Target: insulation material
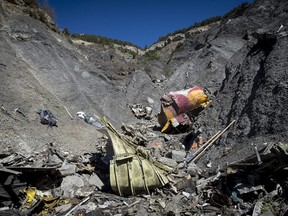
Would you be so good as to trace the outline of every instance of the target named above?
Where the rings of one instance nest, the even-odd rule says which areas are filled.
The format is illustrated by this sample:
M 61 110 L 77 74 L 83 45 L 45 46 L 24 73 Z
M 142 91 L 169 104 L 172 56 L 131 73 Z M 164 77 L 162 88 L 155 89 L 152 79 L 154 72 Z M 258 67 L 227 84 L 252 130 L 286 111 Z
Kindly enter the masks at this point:
M 190 119 L 186 113 L 201 107 L 203 108 L 207 106 L 209 102 L 209 98 L 200 87 L 196 86 L 195 87 L 185 90 L 178 91 L 174 92 L 170 92 L 169 94 L 165 95 L 161 98 L 161 111 L 158 115 L 158 122 L 162 128 L 160 132 L 168 132 L 171 128 L 171 126 L 175 128 L 179 126 L 190 126 Z

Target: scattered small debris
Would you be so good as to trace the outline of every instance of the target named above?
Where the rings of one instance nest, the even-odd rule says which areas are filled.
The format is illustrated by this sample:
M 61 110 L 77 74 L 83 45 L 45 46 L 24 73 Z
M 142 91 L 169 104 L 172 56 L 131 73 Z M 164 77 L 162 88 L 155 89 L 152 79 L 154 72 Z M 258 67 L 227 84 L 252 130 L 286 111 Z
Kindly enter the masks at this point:
M 152 118 L 152 108 L 148 106 L 144 106 L 139 104 L 132 104 L 134 105 L 129 105 L 129 106 L 133 113 L 137 118 L 142 119 L 140 118 L 148 119 L 148 120 Z
M 52 112 L 50 110 L 42 109 L 42 108 L 37 111 L 38 115 L 39 113 L 40 119 L 40 123 L 46 125 L 50 126 L 48 127 L 54 127 L 52 126 L 58 127 L 57 124 L 57 120 L 54 116 Z
M 202 137 L 202 132 L 188 133 L 186 142 L 198 143 L 195 148 L 187 148 L 181 144 L 178 136 L 156 133 L 154 127 L 143 124 L 129 125 L 122 124 L 123 135 L 121 134 L 110 124 L 106 118 L 102 118 L 103 136 L 96 149 L 102 153 L 98 155 L 88 154 L 75 157 L 71 155 L 67 151 L 59 150 L 54 142 L 49 142 L 41 152 L 34 152 L 25 141 L 21 140 L 14 151 L 10 149 L 8 154 L 0 154 L 0 204 L 8 208 L 0 208 L 1 215 L 8 211 L 18 214 L 35 215 L 44 214 L 79 215 L 92 214 L 123 215 L 136 214 L 147 215 L 151 214 L 160 215 L 202 215 L 207 214 L 218 215 L 260 215 L 267 211 L 274 215 L 279 215 L 280 211 L 286 212 L 287 206 L 285 201 L 288 196 L 287 169 L 288 164 L 287 153 L 288 145 L 281 143 L 266 143 L 262 149 L 253 144 L 252 155 L 244 159 L 228 164 L 223 168 L 211 171 L 216 162 L 209 159 L 204 160 L 204 166 L 201 170 L 197 165 L 199 160 L 211 147 L 236 121 L 232 121 L 224 130 L 216 132 L 213 136 L 206 141 Z M 229 155 L 231 148 L 225 146 L 221 158 Z M 104 163 L 102 159 L 111 149 L 112 153 Z M 83 112 L 76 114 L 81 118 L 86 116 Z M 107 145 L 111 142 L 111 146 Z
M 65 109 L 69 116 L 70 116 L 71 120 L 75 119 L 74 118 L 69 111 L 65 105 L 64 107 Z
M 94 126 L 98 129 L 102 129 L 103 127 L 103 125 L 99 122 L 95 120 L 92 116 L 88 115 L 87 116 L 84 112 L 80 111 L 78 113 L 77 111 L 77 116 L 85 121 L 86 123 Z
M 27 118 L 27 115 L 25 114 L 24 113 L 19 107 L 15 109 L 14 108 L 14 112 L 16 112 L 20 114 L 24 117 Z

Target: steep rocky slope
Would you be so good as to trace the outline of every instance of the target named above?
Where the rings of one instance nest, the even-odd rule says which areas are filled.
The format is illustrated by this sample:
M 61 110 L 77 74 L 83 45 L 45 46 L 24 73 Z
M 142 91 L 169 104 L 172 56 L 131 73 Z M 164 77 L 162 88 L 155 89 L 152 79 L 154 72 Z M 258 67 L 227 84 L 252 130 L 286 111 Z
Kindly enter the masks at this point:
M 287 55 L 287 28 L 285 24 L 288 18 L 287 10 L 288 4 L 284 1 L 255 1 L 247 10 L 240 10 L 235 14 L 212 26 L 209 30 L 185 37 L 172 52 L 165 66 L 170 68 L 173 72 L 162 84 L 164 91 L 175 90 L 197 85 L 208 88 L 211 93 L 211 97 L 213 101 L 209 107 L 203 111 L 195 121 L 194 129 L 203 128 L 205 138 L 209 137 L 229 124 L 232 120 L 236 120 L 235 126 L 226 137 L 223 137 L 213 149 L 203 160 L 216 161 L 214 165 L 224 164 L 228 160 L 234 160 L 255 151 L 251 144 L 262 146 L 270 142 L 281 141 L 285 142 L 287 138 L 287 93 Z M 220 159 L 224 149 L 234 149 L 227 157 Z M 164 47 L 162 51 L 163 53 L 169 47 Z
M 92 151 L 101 135 L 92 127 L 76 117 L 75 113 L 81 110 L 87 113 L 108 116 L 117 127 L 124 123 L 156 124 L 155 119 L 150 122 L 143 122 L 134 117 L 127 105 L 138 103 L 151 106 L 155 115 L 159 110 L 159 97 L 166 93 L 196 85 L 208 88 L 211 93 L 212 103 L 195 121 L 193 130 L 202 127 L 204 138 L 209 137 L 235 119 L 236 123 L 232 130 L 218 142 L 211 154 L 206 155 L 205 160 L 217 159 L 225 147 L 236 149 L 229 156 L 218 160 L 219 164 L 234 159 L 238 155 L 251 149 L 251 142 L 260 146 L 264 143 L 287 139 L 287 90 L 288 86 L 286 69 L 287 61 L 287 34 L 288 6 L 286 0 L 258 0 L 245 10 L 241 10 L 237 13 L 196 33 L 190 33 L 155 49 L 153 55 L 139 55 L 135 57 L 116 48 L 95 44 L 71 44 L 66 37 L 52 30 L 39 21 L 22 12 L 23 7 L 0 0 L 0 61 L 1 83 L 0 99 L 1 103 L 9 112 L 20 106 L 27 118 L 12 113 L 12 117 L 1 112 L 1 125 L 0 140 L 2 146 L 16 145 L 20 142 L 25 142 L 34 147 L 42 146 L 49 142 L 55 142 L 67 150 L 76 153 Z M 60 127 L 51 129 L 40 124 L 38 115 L 35 111 L 40 108 L 50 109 L 58 119 Z M 66 107 L 75 118 L 71 120 L 64 107 Z M 148 97 L 153 99 L 154 103 L 148 102 Z M 285 26 L 279 30 L 281 25 Z
M 220 149 L 225 147 L 234 149 L 230 159 L 235 159 L 235 155 L 245 155 L 254 148 L 251 144 L 260 144 L 278 141 L 287 142 L 287 95 L 288 91 L 287 87 L 287 57 L 284 52 L 287 52 L 287 28 L 285 24 L 288 18 L 287 13 L 288 4 L 284 1 L 256 1 L 253 6 L 247 9 L 242 16 L 232 19 L 224 20 L 217 30 L 207 32 L 209 33 L 203 36 L 207 38 L 202 53 L 205 52 L 210 56 L 210 62 L 206 61 L 207 66 L 202 64 L 202 68 L 197 67 L 192 71 L 198 71 L 203 75 L 194 78 L 192 83 L 199 83 L 206 86 L 211 90 L 215 97 L 214 101 L 209 108 L 204 111 L 197 121 L 197 124 L 209 133 L 218 129 L 222 128 L 234 119 L 236 120 L 236 124 L 226 137 L 219 141 Z M 211 161 L 220 155 L 209 155 Z M 201 57 L 197 58 L 201 63 Z M 228 159 L 224 157 L 223 162 Z
M 97 141 L 97 131 L 77 118 L 71 120 L 65 109 L 65 106 L 75 118 L 76 112 L 81 110 L 88 114 L 106 115 L 120 126 L 122 121 L 132 120 L 130 110 L 125 106 L 136 98 L 142 100 L 153 92 L 157 92 L 151 84 L 149 77 L 140 71 L 134 71 L 124 80 L 111 79 L 118 74 L 118 60 L 124 68 L 127 62 L 124 58 L 116 53 L 114 49 L 108 49 L 99 45 L 94 45 L 90 48 L 83 51 L 75 45 L 71 45 L 65 37 L 47 27 L 41 22 L 23 13 L 21 7 L 1 0 L 0 10 L 1 44 L 1 98 L 1 105 L 10 112 L 19 106 L 26 115 L 27 119 L 16 115 L 17 121 L 1 112 L 1 142 L 5 147 L 9 144 L 17 144 L 20 140 L 36 145 L 43 145 L 48 142 L 54 142 L 75 152 L 79 150 L 92 151 Z M 36 111 L 40 108 L 50 109 L 58 119 L 59 127 L 51 129 L 39 124 L 39 117 Z

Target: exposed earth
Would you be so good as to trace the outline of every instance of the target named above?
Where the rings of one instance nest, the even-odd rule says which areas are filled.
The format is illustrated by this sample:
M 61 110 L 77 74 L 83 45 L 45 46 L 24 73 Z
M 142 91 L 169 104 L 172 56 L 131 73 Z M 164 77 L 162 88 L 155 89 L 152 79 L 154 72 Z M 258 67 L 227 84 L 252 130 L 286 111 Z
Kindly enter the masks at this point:
M 218 131 L 223 129 L 235 119 L 234 126 L 221 136 L 196 165 L 208 172 L 218 169 L 227 163 L 242 159 L 254 153 L 255 146 L 261 148 L 278 141 L 287 143 L 288 133 L 288 75 L 287 71 L 288 65 L 288 2 L 284 0 L 257 0 L 249 6 L 238 10 L 219 22 L 208 25 L 204 30 L 196 29 L 169 39 L 163 43 L 156 44 L 144 51 L 139 51 L 137 55 L 133 55 L 122 47 L 82 42 L 61 33 L 52 21 L 44 23 L 26 13 L 27 7 L 23 1 L 8 1 L 0 0 L 0 98 L 2 109 L 0 113 L 0 144 L 3 152 L 18 148 L 24 143 L 34 151 L 42 151 L 50 142 L 72 155 L 78 155 L 97 152 L 102 141 L 103 134 L 76 116 L 77 111 L 82 111 L 93 116 L 106 116 L 120 132 L 122 125 L 142 126 L 155 136 L 148 137 L 150 143 L 160 138 L 164 146 L 162 152 L 166 157 L 171 149 L 183 150 L 183 141 L 187 134 L 201 130 L 203 139 L 207 140 Z M 194 118 L 191 130 L 169 135 L 171 139 L 164 141 L 163 136 L 157 128 L 158 124 L 156 116 L 160 109 L 160 97 L 172 91 L 176 91 L 192 87 L 196 85 L 207 89 L 212 103 Z M 58 120 L 58 127 L 51 128 L 41 124 L 39 116 L 36 112 L 39 108 L 50 109 Z M 128 106 L 138 104 L 152 108 L 152 119 L 137 118 Z M 156 53 L 156 57 L 140 54 L 145 52 L 149 54 L 149 50 Z M 17 108 L 22 111 L 25 116 L 13 111 Z M 212 162 L 210 167 L 206 166 L 208 162 Z M 229 153 L 224 155 L 228 149 Z

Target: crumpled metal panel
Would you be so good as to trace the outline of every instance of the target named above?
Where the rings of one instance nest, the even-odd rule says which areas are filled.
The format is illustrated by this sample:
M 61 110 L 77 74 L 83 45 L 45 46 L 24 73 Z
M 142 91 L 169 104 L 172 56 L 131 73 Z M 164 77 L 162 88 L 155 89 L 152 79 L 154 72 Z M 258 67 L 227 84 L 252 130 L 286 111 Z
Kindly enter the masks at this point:
M 145 192 L 149 194 L 149 191 L 158 187 L 162 187 L 169 182 L 169 178 L 168 173 L 173 171 L 173 169 L 157 161 L 150 157 L 149 152 L 140 146 L 136 145 L 126 138 L 115 129 L 104 116 L 101 120 L 106 127 L 109 135 L 112 141 L 113 148 L 114 154 L 113 158 L 110 162 L 110 182 L 112 190 L 122 196 L 135 195 Z

